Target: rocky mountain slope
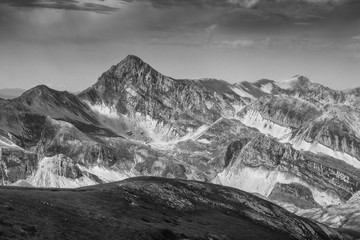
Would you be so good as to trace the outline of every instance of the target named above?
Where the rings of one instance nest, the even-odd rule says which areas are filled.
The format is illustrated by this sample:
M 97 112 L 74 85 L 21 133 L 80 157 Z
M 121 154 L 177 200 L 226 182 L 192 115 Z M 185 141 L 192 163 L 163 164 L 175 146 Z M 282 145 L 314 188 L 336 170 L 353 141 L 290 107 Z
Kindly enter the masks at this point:
M 321 212 L 333 205 L 342 206 L 360 190 L 360 98 L 359 89 L 340 91 L 330 89 L 301 76 L 279 81 L 263 79 L 253 83 L 245 82 L 231 84 L 221 80 L 211 79 L 192 80 L 171 78 L 163 75 L 137 57 L 130 55 L 101 75 L 95 84 L 77 95 L 54 90 L 42 85 L 29 90 L 17 98 L 10 100 L 0 100 L 0 146 L 1 152 L 0 177 L 2 185 L 32 185 L 38 187 L 77 187 L 117 181 L 136 176 L 156 176 L 169 178 L 190 179 L 221 184 L 260 194 L 300 214 L 305 209 L 313 208 Z
M 278 206 L 251 194 L 238 190 L 201 182 L 158 178 L 140 177 L 114 183 L 70 190 L 50 189 L 43 189 L 4 187 L 0 188 L 0 210 L 2 214 L 0 221 L 0 233 L 1 239 L 98 239 L 199 239 L 203 240 L 238 239 L 320 239 L 327 240 L 354 239 L 349 235 L 340 233 L 319 223 L 297 217 Z
M 118 64 L 113 66 L 107 71 L 101 75 L 96 84 L 79 94 L 79 98 L 88 104 L 91 109 L 98 115 L 98 120 L 108 128 L 121 135 L 128 134 L 133 139 L 146 141 L 163 140 L 169 140 L 183 136 L 187 133 L 195 130 L 205 124 L 211 124 L 222 116 L 231 117 L 235 115 L 236 110 L 245 106 L 245 100 L 233 91 L 228 83 L 218 80 L 176 80 L 161 74 L 137 57 L 129 56 Z

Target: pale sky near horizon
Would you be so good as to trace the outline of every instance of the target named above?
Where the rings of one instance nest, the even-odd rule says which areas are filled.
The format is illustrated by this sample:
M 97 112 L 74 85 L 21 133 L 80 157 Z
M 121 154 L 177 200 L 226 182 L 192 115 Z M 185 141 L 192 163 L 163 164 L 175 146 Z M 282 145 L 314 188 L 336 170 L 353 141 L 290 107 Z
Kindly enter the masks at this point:
M 184 79 L 211 78 L 223 79 L 229 82 L 254 81 L 263 78 L 278 80 L 290 78 L 295 75 L 303 75 L 309 77 L 311 81 L 320 83 L 335 89 L 346 89 L 360 86 L 360 0 L 123 0 L 0 0 L 0 88 L 20 88 L 27 89 L 40 84 L 45 84 L 58 90 L 79 91 L 91 86 L 103 72 L 130 54 L 136 55 L 162 73 L 171 77 Z

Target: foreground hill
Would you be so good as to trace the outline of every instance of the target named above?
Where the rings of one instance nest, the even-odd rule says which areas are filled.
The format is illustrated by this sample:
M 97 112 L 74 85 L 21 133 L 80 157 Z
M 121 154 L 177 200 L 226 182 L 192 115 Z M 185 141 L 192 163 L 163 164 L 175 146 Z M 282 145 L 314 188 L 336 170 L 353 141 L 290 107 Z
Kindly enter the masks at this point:
M 349 236 L 340 234 L 336 231 L 325 226 L 296 216 L 277 206 L 263 199 L 240 190 L 201 182 L 149 177 L 130 178 L 120 182 L 75 189 L 44 189 L 5 187 L 0 188 L 0 235 L 1 239 L 136 239 L 201 239 L 205 240 L 236 239 L 267 239 L 271 240 L 292 239 L 353 239 Z

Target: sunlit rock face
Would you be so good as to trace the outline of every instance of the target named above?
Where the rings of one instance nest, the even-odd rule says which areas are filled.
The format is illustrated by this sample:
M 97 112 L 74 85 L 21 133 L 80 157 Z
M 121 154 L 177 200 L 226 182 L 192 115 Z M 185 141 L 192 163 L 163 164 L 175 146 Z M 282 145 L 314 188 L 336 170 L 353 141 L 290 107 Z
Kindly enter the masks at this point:
M 359 89 L 337 91 L 315 83 L 302 76 L 280 81 L 263 79 L 253 83 L 245 82 L 231 84 L 221 80 L 211 79 L 191 80 L 171 78 L 163 75 L 137 57 L 130 55 L 101 75 L 95 84 L 77 95 L 54 90 L 42 85 L 29 90 L 19 97 L 11 100 L 0 99 L 0 144 L 1 154 L 0 183 L 4 185 L 14 184 L 41 187 L 76 187 L 117 181 L 136 176 L 156 176 L 160 177 L 197 180 L 221 184 L 260 194 L 290 209 L 318 208 L 335 204 L 341 206 L 360 190 L 360 96 Z
M 356 89 L 347 91 L 340 91 L 334 90 L 320 84 L 312 82 L 304 76 L 297 75 L 289 79 L 282 80 L 276 81 L 264 79 L 256 82 L 254 84 L 265 92 L 269 93 L 273 95 L 285 95 L 297 98 L 301 98 L 318 106 L 322 106 L 330 104 L 337 104 L 351 101 L 357 93 Z M 353 103 L 358 101 L 352 101 Z
M 248 112 L 256 112 L 261 115 L 261 117 L 279 125 L 284 127 L 293 128 L 298 128 L 308 123 L 313 120 L 317 116 L 321 116 L 322 110 L 316 106 L 299 98 L 295 98 L 284 95 L 270 95 L 265 97 L 260 98 L 247 106 L 244 110 L 239 113 L 239 117 L 244 118 L 248 115 Z
M 324 155 L 316 155 L 309 152 L 304 152 L 296 150 L 289 144 L 282 144 L 272 138 L 260 134 L 251 140 L 245 139 L 239 144 L 231 161 L 219 175 L 216 181 L 222 184 L 239 188 L 251 192 L 259 193 L 267 197 L 271 194 L 275 187 L 278 183 L 285 184 L 297 183 L 305 186 L 312 192 L 316 203 L 323 206 L 342 203 L 349 199 L 352 195 L 359 190 L 359 170 L 351 166 L 343 164 L 341 160 L 330 158 Z
M 119 134 L 130 133 L 134 139 L 144 139 L 148 141 L 163 140 L 170 140 L 184 135 L 195 130 L 204 124 L 210 124 L 223 116 L 234 116 L 237 110 L 245 105 L 244 100 L 231 89 L 231 85 L 226 82 L 212 79 L 204 80 L 176 80 L 161 74 L 146 63 L 134 56 L 129 56 L 118 64 L 111 67 L 107 72 L 103 73 L 96 84 L 79 94 L 80 98 L 88 103 L 90 107 L 98 113 L 98 117 L 110 128 Z
M 320 116 L 316 118 L 309 124 L 299 129 L 294 138 L 296 142 L 304 141 L 307 143 L 315 143 L 323 145 L 327 148 L 329 153 L 335 157 L 344 159 L 348 163 L 356 167 L 360 166 L 359 162 L 360 156 L 360 125 L 359 121 L 360 117 L 360 113 L 358 109 L 354 109 L 348 106 L 335 106 L 330 108 Z

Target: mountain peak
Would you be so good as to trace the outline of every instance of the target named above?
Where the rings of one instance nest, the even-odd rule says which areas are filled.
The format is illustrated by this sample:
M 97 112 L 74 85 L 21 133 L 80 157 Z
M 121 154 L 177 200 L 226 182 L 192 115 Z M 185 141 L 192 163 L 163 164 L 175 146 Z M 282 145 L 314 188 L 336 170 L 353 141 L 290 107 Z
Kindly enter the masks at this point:
M 118 92 L 125 90 L 124 85 L 128 84 L 131 85 L 136 85 L 138 88 L 141 84 L 142 89 L 145 89 L 159 80 L 165 77 L 160 73 L 154 69 L 147 63 L 140 58 L 134 55 L 128 55 L 122 60 L 118 63 L 114 65 L 100 76 L 95 84 L 91 87 L 78 94 L 78 96 L 87 98 L 93 100 L 98 97 L 96 91 L 104 91 L 106 89 L 106 96 L 102 96 L 109 100 L 109 102 L 118 97 Z M 89 95 L 90 91 L 94 91 Z
M 38 85 L 24 92 L 20 97 L 22 96 L 26 96 L 32 94 L 38 94 L 46 92 L 52 92 L 57 90 L 54 90 L 43 84 L 42 85 Z
M 129 54 L 131 55 L 126 56 L 123 60 L 123 61 L 130 62 L 134 62 L 143 63 L 143 60 L 137 56 L 133 55 Z
M 58 100 L 65 97 L 66 98 L 72 95 L 67 92 L 68 91 L 59 91 L 42 84 L 34 87 L 30 89 L 25 92 L 20 96 L 14 99 L 14 100 L 18 101 L 27 102 L 29 105 L 31 102 L 38 101 L 43 101 L 47 102 L 55 100 Z
M 121 78 L 127 75 L 137 75 L 135 74 L 143 71 L 146 70 L 148 71 L 152 69 L 153 70 L 151 67 L 140 58 L 134 55 L 129 55 L 126 57 L 116 65 L 112 66 L 106 73 L 110 73 L 113 74 L 118 77 Z
M 118 67 L 116 68 L 123 67 L 127 67 L 134 68 L 138 69 L 144 66 L 150 66 L 146 63 L 140 58 L 134 55 L 129 55 L 125 57 L 120 63 L 116 65 Z
M 305 77 L 307 76 L 300 75 L 296 75 L 292 78 L 294 79 L 294 78 L 299 80 L 297 81 L 310 82 L 309 78 Z
M 64 91 L 54 89 L 44 84 L 40 84 L 42 85 L 38 85 L 28 90 L 23 92 L 23 94 L 18 97 L 20 97 L 32 94 L 49 94 L 56 95 L 63 94 L 67 95 L 71 94 L 67 91 L 66 90 Z
M 293 78 L 277 81 L 275 83 L 276 85 L 283 89 L 287 89 L 288 90 L 292 89 L 296 89 L 302 86 L 306 85 L 310 83 L 310 81 L 307 77 L 299 75 L 296 75 L 292 77 Z

